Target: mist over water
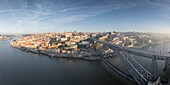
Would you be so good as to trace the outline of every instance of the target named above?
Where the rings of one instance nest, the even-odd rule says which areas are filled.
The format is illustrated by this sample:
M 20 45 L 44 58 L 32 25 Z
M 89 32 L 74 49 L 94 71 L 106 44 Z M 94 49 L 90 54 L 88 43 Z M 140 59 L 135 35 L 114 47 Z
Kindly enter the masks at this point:
M 143 50 L 148 51 L 152 51 L 162 54 L 167 54 L 165 55 L 170 56 L 169 51 L 170 53 L 170 42 L 162 42 L 164 43 L 152 45 L 144 48 Z M 151 64 L 152 59 L 151 61 L 151 59 L 143 58 L 142 58 L 138 56 L 133 57 L 143 66 L 150 71 L 152 69 Z M 164 70 L 165 65 L 165 61 L 158 60 L 157 62 L 158 68 L 158 75 L 162 77 L 163 77 L 164 73 L 163 68 Z

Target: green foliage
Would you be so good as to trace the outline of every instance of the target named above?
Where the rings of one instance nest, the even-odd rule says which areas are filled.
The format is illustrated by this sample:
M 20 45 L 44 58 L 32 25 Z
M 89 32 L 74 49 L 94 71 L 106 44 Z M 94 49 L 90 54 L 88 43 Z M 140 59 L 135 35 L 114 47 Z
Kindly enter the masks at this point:
M 136 38 L 137 42 L 136 44 L 135 42 L 135 46 L 140 46 L 144 44 L 147 44 L 149 42 L 150 38 L 142 37 L 144 38 Z
M 74 44 L 78 46 L 78 43 L 76 43 Z
M 67 47 L 67 44 L 62 45 L 65 47 Z
M 131 41 L 130 43 L 129 41 L 124 44 L 126 46 L 131 45 Z
M 55 42 L 60 43 L 61 43 L 61 40 L 59 40 Z
M 58 47 L 58 48 L 63 49 L 65 47 L 61 45 L 59 46 Z
M 138 42 L 133 45 L 135 46 L 139 46 L 143 44 L 139 42 Z

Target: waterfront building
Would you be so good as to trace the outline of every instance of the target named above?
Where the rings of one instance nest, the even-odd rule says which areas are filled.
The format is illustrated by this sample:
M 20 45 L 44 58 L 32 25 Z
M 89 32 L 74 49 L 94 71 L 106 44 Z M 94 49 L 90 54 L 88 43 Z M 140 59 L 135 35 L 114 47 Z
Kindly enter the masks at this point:
M 66 32 L 65 35 L 65 37 L 72 37 L 72 32 Z

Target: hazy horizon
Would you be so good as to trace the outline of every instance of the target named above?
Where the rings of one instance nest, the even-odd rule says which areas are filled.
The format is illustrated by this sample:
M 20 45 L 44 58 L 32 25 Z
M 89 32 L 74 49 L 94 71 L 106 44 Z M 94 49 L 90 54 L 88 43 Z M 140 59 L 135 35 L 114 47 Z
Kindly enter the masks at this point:
M 54 32 L 43 32 L 37 33 L 39 32 L 35 33 L 37 32 L 33 33 L 0 33 L 0 35 L 23 35 L 32 34 L 36 34 L 49 33 L 60 33 L 69 32 L 73 32 L 76 30 L 72 31 L 68 31 L 58 32 L 52 31 Z M 129 32 L 140 33 L 144 33 L 157 34 L 165 34 L 170 36 L 170 33 L 162 32 L 146 32 L 132 31 L 114 31 L 117 32 L 125 33 Z M 112 32 L 115 30 L 111 31 L 98 31 L 94 32 L 96 31 L 92 32 L 88 31 L 83 31 L 86 33 L 101 33 L 108 32 Z M 82 31 L 76 31 L 79 32 L 84 32 Z

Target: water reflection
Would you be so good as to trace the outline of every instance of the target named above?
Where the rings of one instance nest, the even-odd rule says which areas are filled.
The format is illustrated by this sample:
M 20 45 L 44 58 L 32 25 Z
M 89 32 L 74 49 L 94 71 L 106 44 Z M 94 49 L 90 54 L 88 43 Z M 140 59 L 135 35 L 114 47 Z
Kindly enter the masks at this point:
M 7 41 L 0 41 L 0 81 L 1 79 L 0 85 L 81 85 L 111 85 L 109 84 L 116 85 L 127 85 L 128 81 L 115 74 L 106 67 L 102 62 L 98 61 L 93 61 L 91 62 L 78 59 L 73 59 L 55 58 L 51 58 L 47 56 L 30 53 L 27 53 L 14 48 L 9 47 L 9 40 Z

